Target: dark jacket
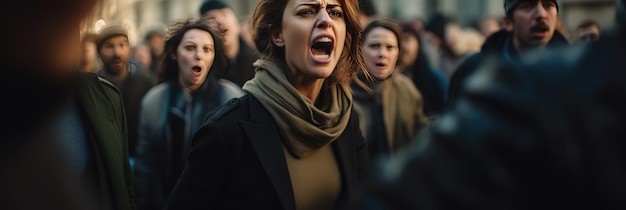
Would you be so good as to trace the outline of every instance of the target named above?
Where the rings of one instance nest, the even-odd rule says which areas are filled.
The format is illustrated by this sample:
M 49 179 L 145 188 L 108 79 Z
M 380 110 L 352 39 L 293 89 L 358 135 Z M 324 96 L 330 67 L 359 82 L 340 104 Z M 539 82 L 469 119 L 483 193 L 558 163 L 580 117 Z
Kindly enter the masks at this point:
M 425 148 L 417 147 L 391 162 L 384 162 L 383 169 L 396 169 L 399 173 L 383 172 L 365 192 L 360 203 L 364 209 L 626 209 L 626 183 L 624 179 L 626 175 L 626 111 L 626 66 L 624 62 L 626 55 L 626 41 L 620 36 L 608 36 L 590 46 L 580 45 L 524 56 L 525 65 L 506 63 L 482 68 L 469 79 L 481 79 L 483 83 L 468 83 L 464 88 L 465 93 L 433 128 L 431 138 Z
M 142 102 L 142 109 L 138 144 L 135 168 L 138 207 L 142 210 L 153 209 L 160 209 L 164 206 L 171 191 L 174 187 L 184 167 L 191 142 L 192 135 L 201 125 L 202 121 L 210 111 L 234 98 L 243 96 L 244 92 L 234 83 L 224 80 L 206 81 L 201 88 L 189 95 L 184 93 L 178 82 L 167 82 L 156 86 L 147 93 Z
M 216 110 L 194 136 L 193 145 L 188 157 L 188 161 L 185 169 L 167 204 L 167 209 L 276 209 L 295 210 L 295 201 L 281 138 L 278 127 L 270 114 L 254 96 L 249 94 L 239 99 L 234 99 Z M 368 163 L 366 146 L 358 127 L 358 120 L 353 112 L 350 121 L 343 134 L 336 140 L 332 144 L 340 170 L 342 179 L 342 189 L 339 202 L 348 200 L 364 174 Z
M 141 101 L 144 96 L 153 85 L 152 80 L 142 72 L 144 71 L 138 64 L 131 60 L 129 63 L 129 75 L 120 83 L 114 84 L 120 91 L 123 98 L 127 121 L 128 123 L 128 147 L 130 156 L 134 156 L 138 140 L 139 118 L 141 105 Z M 98 72 L 99 75 L 111 82 L 111 78 L 108 78 L 103 69 Z
M 244 83 L 251 79 L 255 76 L 255 68 L 253 67 L 253 63 L 260 58 L 260 54 L 256 50 L 250 46 L 241 38 L 240 38 L 239 42 L 240 46 L 238 54 L 234 60 L 230 60 L 229 65 L 228 71 L 223 72 L 222 74 L 218 76 L 219 78 L 226 79 L 236 84 L 240 87 L 243 87 Z
M 426 56 L 425 51 L 420 49 L 418 53 L 418 57 L 415 62 L 414 65 L 403 71 L 403 74 L 410 78 L 423 97 L 424 109 L 424 114 L 428 117 L 435 117 L 441 114 L 447 96 L 448 80 L 444 74 L 439 70 L 435 69 L 429 64 L 427 54 Z
M 90 149 L 92 154 L 91 161 L 88 165 L 87 174 L 88 180 L 92 180 L 97 194 L 97 206 L 103 209 L 128 210 L 135 209 L 135 198 L 132 174 L 130 167 L 128 150 L 127 145 L 127 134 L 125 114 L 120 93 L 112 84 L 93 73 L 83 73 L 84 78 L 81 79 L 78 88 L 78 104 L 85 116 L 86 126 L 88 131 L 88 139 L 90 139 Z
M 520 62 L 520 56 L 515 49 L 513 45 L 512 34 L 504 29 L 495 33 L 488 37 L 482 46 L 480 52 L 469 56 L 457 69 L 452 76 L 450 81 L 446 106 L 454 103 L 461 93 L 462 86 L 466 83 L 468 77 L 475 72 L 476 72 L 477 68 L 485 62 L 485 58 L 492 56 L 498 59 L 502 59 L 508 62 Z M 558 31 L 555 31 L 553 37 L 547 45 L 548 48 L 552 48 L 569 45 L 569 41 Z

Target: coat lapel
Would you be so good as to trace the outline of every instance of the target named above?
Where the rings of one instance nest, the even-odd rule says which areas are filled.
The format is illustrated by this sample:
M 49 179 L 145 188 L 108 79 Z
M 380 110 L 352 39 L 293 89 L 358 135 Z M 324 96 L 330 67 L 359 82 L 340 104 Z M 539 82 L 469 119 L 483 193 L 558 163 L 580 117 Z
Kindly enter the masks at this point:
M 264 108 L 256 98 L 250 96 L 250 121 L 241 121 L 240 123 L 243 129 L 246 133 L 257 155 L 276 191 L 284 209 L 289 210 L 295 210 L 295 200 L 288 169 L 282 146 L 282 141 L 272 117 Z
M 354 150 L 355 146 L 352 141 L 353 137 L 351 132 L 355 126 L 352 126 L 353 122 L 351 122 L 345 130 L 349 132 L 344 132 L 339 138 L 332 143 L 333 149 L 342 174 L 342 194 L 343 200 L 347 200 L 351 196 L 349 190 L 357 184 L 355 182 L 358 178 L 356 173 L 356 169 L 354 164 L 356 161 L 355 157 L 357 155 Z

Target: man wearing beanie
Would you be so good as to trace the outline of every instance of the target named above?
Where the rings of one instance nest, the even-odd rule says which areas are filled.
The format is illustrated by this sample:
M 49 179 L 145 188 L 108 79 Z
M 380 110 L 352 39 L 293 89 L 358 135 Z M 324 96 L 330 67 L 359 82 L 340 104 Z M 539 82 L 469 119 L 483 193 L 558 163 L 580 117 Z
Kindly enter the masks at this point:
M 248 45 L 240 35 L 241 31 L 240 24 L 233 10 L 224 2 L 220 0 L 207 0 L 202 5 L 200 9 L 200 15 L 206 20 L 208 24 L 214 28 L 223 39 L 226 55 L 230 62 L 228 71 L 224 71 L 224 75 L 219 75 L 219 77 L 233 82 L 242 87 L 245 82 L 254 77 L 255 71 L 252 64 L 260 57 L 254 48 Z
M 558 2 L 555 0 L 504 0 L 504 7 L 506 15 L 503 19 L 504 29 L 489 36 L 483 45 L 480 52 L 467 58 L 459 67 L 455 72 L 451 78 L 447 105 L 450 107 L 461 94 L 461 90 L 465 84 L 468 77 L 476 71 L 479 66 L 483 65 L 485 58 L 492 57 L 500 61 L 511 62 L 517 63 L 521 62 L 520 56 L 530 51 L 539 51 L 543 50 L 547 47 L 556 47 L 570 44 L 567 40 L 560 32 L 556 30 L 558 19 Z
M 134 157 L 135 148 L 138 141 L 139 111 L 142 98 L 152 86 L 152 80 L 144 73 L 142 68 L 136 63 L 130 59 L 130 54 L 131 50 L 126 27 L 122 25 L 114 25 L 105 26 L 97 35 L 96 40 L 97 50 L 103 65 L 103 68 L 97 72 L 98 75 L 109 81 L 119 89 L 123 98 L 125 111 L 127 116 L 128 134 L 128 148 L 131 159 Z

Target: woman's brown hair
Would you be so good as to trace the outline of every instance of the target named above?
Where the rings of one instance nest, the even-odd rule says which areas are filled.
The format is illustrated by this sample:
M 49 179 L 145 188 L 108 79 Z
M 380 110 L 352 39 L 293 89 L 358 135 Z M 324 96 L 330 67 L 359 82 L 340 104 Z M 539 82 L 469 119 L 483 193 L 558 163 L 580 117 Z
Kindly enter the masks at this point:
M 210 34 L 214 41 L 215 58 L 207 76 L 208 77 L 206 82 L 213 79 L 228 68 L 229 63 L 224 51 L 224 48 L 221 37 L 217 35 L 203 19 L 193 19 L 189 18 L 175 22 L 170 26 L 166 35 L 166 39 L 164 48 L 164 52 L 160 59 L 160 64 L 161 68 L 159 71 L 159 78 L 160 82 L 172 81 L 177 82 L 178 79 L 179 69 L 177 61 L 171 59 L 171 56 L 176 54 L 176 50 L 181 42 L 183 37 L 189 30 L 196 29 L 208 32 Z
M 340 3 L 344 12 L 344 19 L 346 26 L 346 38 L 341 56 L 334 71 L 326 81 L 326 83 L 331 85 L 340 84 L 346 84 L 355 76 L 358 71 L 365 68 L 360 48 L 360 34 L 362 27 L 358 19 L 359 5 L 358 0 L 338 0 Z M 281 28 L 284 11 L 289 0 L 260 0 L 251 17 L 253 41 L 257 49 L 262 54 L 262 59 L 278 61 L 281 65 L 286 66 L 284 49 L 273 44 L 271 37 L 272 33 Z

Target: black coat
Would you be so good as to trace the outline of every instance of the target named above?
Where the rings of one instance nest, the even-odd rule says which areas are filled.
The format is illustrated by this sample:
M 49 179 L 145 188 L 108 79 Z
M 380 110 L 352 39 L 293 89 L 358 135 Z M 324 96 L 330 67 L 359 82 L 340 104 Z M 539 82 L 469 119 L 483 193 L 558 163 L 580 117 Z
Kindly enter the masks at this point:
M 166 209 L 276 209 L 295 210 L 295 202 L 289 173 L 278 128 L 273 118 L 269 113 L 253 95 L 248 95 L 238 99 L 233 99 L 223 106 L 215 110 L 194 136 L 193 141 L 193 146 L 188 156 L 188 162 L 175 188 L 170 196 Z M 357 186 L 359 181 L 364 175 L 369 163 L 366 146 L 359 129 L 357 115 L 353 112 L 347 127 L 340 137 L 331 144 L 337 159 L 342 179 L 342 190 L 338 202 L 340 206 L 351 197 L 351 191 Z

